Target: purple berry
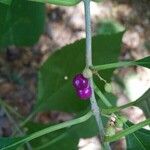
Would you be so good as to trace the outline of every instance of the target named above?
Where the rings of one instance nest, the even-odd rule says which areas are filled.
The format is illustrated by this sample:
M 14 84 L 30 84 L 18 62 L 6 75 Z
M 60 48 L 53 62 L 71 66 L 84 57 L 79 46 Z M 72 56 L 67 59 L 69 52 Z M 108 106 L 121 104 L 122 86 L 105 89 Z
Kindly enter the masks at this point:
M 88 79 L 86 78 L 81 74 L 77 74 L 74 78 L 73 80 L 73 84 L 74 86 L 77 90 L 81 90 L 88 87 L 89 85 Z
M 84 99 L 85 100 L 90 98 L 92 94 L 92 91 L 90 86 L 89 86 L 86 88 L 81 90 L 77 90 L 77 95 L 81 98 L 79 99 Z

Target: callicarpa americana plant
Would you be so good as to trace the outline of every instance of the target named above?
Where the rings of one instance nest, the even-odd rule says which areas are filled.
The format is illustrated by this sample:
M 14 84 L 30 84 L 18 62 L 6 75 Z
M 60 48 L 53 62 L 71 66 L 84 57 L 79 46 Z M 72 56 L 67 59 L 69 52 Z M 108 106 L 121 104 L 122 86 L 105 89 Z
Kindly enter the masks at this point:
M 78 149 L 78 143 L 81 138 L 88 138 L 96 136 L 98 137 L 101 145 L 101 149 L 106 150 L 111 150 L 111 142 L 113 142 L 125 138 L 127 150 L 150 150 L 150 131 L 144 128 L 142 128 L 150 124 L 150 89 L 147 90 L 141 97 L 134 101 L 121 106 L 116 106 L 116 97 L 111 93 L 111 85 L 106 81 L 110 81 L 114 69 L 122 67 L 137 66 L 150 68 L 150 56 L 134 61 L 127 61 L 117 62 L 121 46 L 122 37 L 125 31 L 124 28 L 119 28 L 119 32 L 113 32 L 109 34 L 99 34 L 92 37 L 91 28 L 91 14 L 90 5 L 92 0 L 10 0 L 0 0 L 0 47 L 6 47 L 10 45 L 23 46 L 32 46 L 43 32 L 45 13 L 45 3 L 48 3 L 63 6 L 74 6 L 81 2 L 84 4 L 86 38 L 77 41 L 63 47 L 48 58 L 40 67 L 38 71 L 38 79 L 36 103 L 32 112 L 27 118 L 21 116 L 10 106 L 0 99 L 0 103 L 4 110 L 11 120 L 15 120 L 10 115 L 11 112 L 17 119 L 17 125 L 15 121 L 14 122 L 18 134 L 15 134 L 8 138 L 0 137 L 0 150 L 20 150 L 25 149 L 32 150 L 53 150 L 66 149 L 73 150 Z M 54 122 L 46 125 L 32 121 L 33 119 L 38 112 L 53 111 L 63 111 L 61 112 L 73 113 L 74 119 L 57 124 Z M 146 119 L 139 123 L 135 124 L 129 121 L 125 116 L 121 114 L 121 110 L 133 106 L 139 107 L 144 112 Z M 108 87 L 110 92 L 106 92 L 104 86 Z M 100 2 L 100 0 L 93 0 L 93 2 Z M 24 34 L 31 30 L 31 34 Z

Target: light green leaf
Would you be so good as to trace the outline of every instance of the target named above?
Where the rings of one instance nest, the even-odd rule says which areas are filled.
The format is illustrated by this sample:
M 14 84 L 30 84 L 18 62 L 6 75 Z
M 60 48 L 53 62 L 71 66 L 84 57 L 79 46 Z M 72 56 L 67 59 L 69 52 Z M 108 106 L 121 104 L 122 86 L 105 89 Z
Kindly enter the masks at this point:
M 58 5 L 71 6 L 78 4 L 81 0 L 28 0 L 31 1 L 37 2 L 48 3 Z
M 0 0 L 0 3 L 7 4 L 5 5 L 10 5 L 12 1 L 13 0 Z
M 24 0 L 13 0 L 10 6 L 2 4 L 0 4 L 0 46 L 6 46 L 11 45 L 24 46 L 33 45 L 39 38 L 39 37 L 43 31 L 44 25 L 45 12 L 45 8 L 44 4 L 37 3 Z
M 126 137 L 127 146 L 127 150 L 135 150 L 133 149 L 138 150 L 149 150 L 150 146 L 150 141 L 149 143 L 150 137 L 150 131 L 145 129 L 141 129 L 137 131 L 132 134 L 130 134 L 127 136 Z M 128 122 L 126 126 L 127 127 L 129 127 L 133 125 L 131 122 Z
M 58 5 L 67 6 L 71 6 L 76 5 L 83 0 L 28 0 L 31 1 L 44 3 L 48 3 Z M 92 1 L 99 2 L 103 0 L 101 0 L 94 0 Z
M 39 71 L 38 95 L 38 100 L 36 106 L 40 111 L 53 110 L 58 110 L 70 112 L 76 112 L 85 110 L 89 105 L 89 101 L 84 101 L 79 99 L 76 95 L 75 90 L 72 85 L 72 80 L 75 75 L 76 74 L 82 72 L 85 66 L 85 59 L 84 61 L 85 53 L 85 39 L 84 39 L 71 44 L 66 46 L 57 51 L 56 53 L 49 57 L 47 61 L 42 65 Z M 110 35 L 99 35 L 95 37 L 93 37 L 93 58 L 94 64 L 100 64 L 112 62 L 116 61 L 119 54 L 123 32 L 118 33 Z M 110 80 L 112 73 L 113 70 L 107 70 L 102 72 L 101 71 L 101 76 L 107 80 Z M 102 89 L 103 85 L 104 84 L 98 84 Z M 64 77 L 68 77 L 68 80 L 65 80 Z

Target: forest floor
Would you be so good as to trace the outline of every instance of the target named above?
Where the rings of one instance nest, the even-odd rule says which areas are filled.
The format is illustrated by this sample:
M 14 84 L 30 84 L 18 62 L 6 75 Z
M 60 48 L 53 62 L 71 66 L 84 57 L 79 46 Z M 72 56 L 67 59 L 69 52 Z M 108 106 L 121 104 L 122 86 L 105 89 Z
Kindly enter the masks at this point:
M 12 46 L 8 47 L 5 53 L 0 54 L 0 98 L 11 106 L 23 116 L 28 116 L 33 108 L 36 99 L 37 75 L 37 71 L 46 58 L 53 53 L 59 48 L 76 40 L 85 37 L 83 4 L 82 3 L 76 6 L 67 8 L 50 5 L 46 5 L 46 12 L 47 16 L 46 18 L 45 33 L 40 38 L 38 42 L 32 47 L 16 47 Z M 120 60 L 135 60 L 150 55 L 150 0 L 107 0 L 97 4 L 98 3 L 91 2 L 92 29 L 95 35 L 99 23 L 105 19 L 114 19 L 126 27 L 126 31 L 123 37 L 123 44 L 119 59 Z M 122 80 L 125 84 L 125 89 L 114 91 L 118 97 L 118 106 L 128 102 L 130 99 L 134 100 L 143 94 L 150 86 L 150 70 L 138 67 L 122 68 L 115 71 L 115 75 Z M 53 121 L 61 122 L 70 119 L 71 115 L 61 112 L 48 112 L 46 113 L 39 113 L 35 119 L 35 120 L 43 123 L 47 123 Z M 2 106 L 0 109 L 0 136 L 9 137 L 13 132 L 12 123 L 6 114 Z M 129 117 L 131 121 L 136 123 L 144 120 L 144 116 L 141 110 L 136 108 L 131 108 L 122 112 Z M 112 146 L 114 150 L 119 150 L 123 149 L 122 144 L 113 144 Z M 96 150 L 92 146 L 89 148 L 82 148 L 82 150 Z M 80 146 L 86 145 L 87 147 L 86 141 L 81 141 Z M 93 139 L 89 139 L 90 143 L 97 142 L 95 138 Z M 131 73 L 133 78 L 130 77 Z

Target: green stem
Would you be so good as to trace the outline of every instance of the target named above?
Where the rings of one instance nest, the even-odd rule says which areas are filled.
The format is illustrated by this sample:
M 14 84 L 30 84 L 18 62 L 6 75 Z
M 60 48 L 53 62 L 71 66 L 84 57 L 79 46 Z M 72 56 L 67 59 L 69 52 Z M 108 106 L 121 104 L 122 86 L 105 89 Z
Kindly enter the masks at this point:
M 137 100 L 133 102 L 123 105 L 119 107 L 112 107 L 111 103 L 109 101 L 105 96 L 100 90 L 94 82 L 94 88 L 96 93 L 106 106 L 110 108 L 104 109 L 102 109 L 101 112 L 103 114 L 111 114 L 117 112 L 121 110 L 132 106 L 136 106 L 136 104 L 140 101 L 138 100 Z
M 107 109 L 102 109 L 102 113 L 105 114 L 111 114 L 117 112 L 121 110 L 132 106 L 136 106 L 136 101 L 130 103 L 117 107 L 111 107 Z
M 96 93 L 103 102 L 107 107 L 111 107 L 112 105 L 111 104 L 104 95 L 99 89 L 95 83 L 94 84 L 94 88 Z M 109 109 L 108 108 L 108 110 L 109 110 Z
M 33 111 L 25 120 L 21 122 L 19 126 L 22 127 L 26 125 L 34 116 L 37 112 L 35 111 Z
M 16 145 L 31 141 L 32 140 L 47 134 L 55 131 L 58 130 L 68 127 L 70 127 L 77 124 L 87 121 L 92 115 L 92 112 L 88 112 L 88 113 L 81 117 L 73 120 L 68 121 L 52 126 L 46 128 L 31 134 L 26 137 L 25 137 L 20 140 L 13 143 L 9 145 L 4 147 L 5 148 L 1 148 L 1 150 L 7 150 L 9 148 L 16 146 Z
M 92 42 L 91 27 L 90 10 L 90 0 L 83 0 L 84 4 L 85 16 L 86 35 L 86 67 L 88 67 L 88 69 L 91 65 L 92 67 Z M 109 144 L 104 142 L 103 140 L 105 135 L 104 129 L 100 113 L 100 109 L 99 108 L 95 97 L 93 81 L 93 77 L 92 76 L 89 80 L 92 91 L 92 94 L 90 100 L 91 104 L 91 108 L 93 112 L 93 114 L 95 117 L 98 127 L 99 130 L 100 140 L 102 147 L 106 150 L 110 150 Z
M 113 136 L 109 137 L 106 137 L 105 140 L 107 142 L 112 142 L 118 140 L 123 137 L 128 135 L 129 134 L 130 134 L 140 129 L 145 126 L 150 124 L 150 119 L 148 119 L 144 121 L 137 124 L 133 125 L 132 126 L 125 129 L 119 132 Z
M 127 62 L 121 62 L 106 64 L 102 65 L 94 66 L 91 68 L 96 70 L 98 70 L 96 71 L 103 70 L 110 69 L 122 67 L 131 66 L 137 65 L 138 63 L 134 61 L 131 61 Z
M 144 65 L 150 65 L 150 62 L 145 61 L 147 62 L 143 61 L 143 62 L 139 60 L 135 61 L 129 61 L 119 62 L 107 64 L 90 67 L 93 69 L 98 70 L 96 71 L 103 70 L 110 69 L 122 67 L 132 66 L 139 65 L 143 66 Z

